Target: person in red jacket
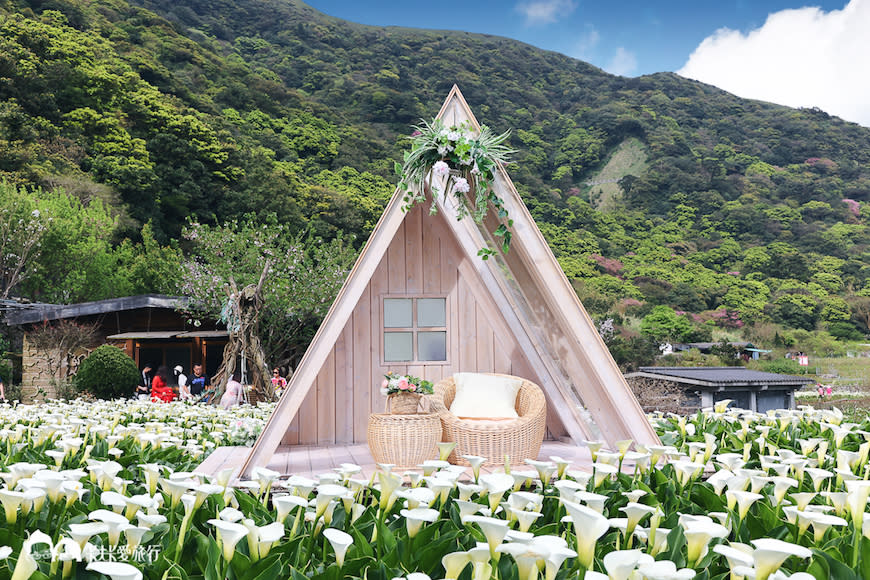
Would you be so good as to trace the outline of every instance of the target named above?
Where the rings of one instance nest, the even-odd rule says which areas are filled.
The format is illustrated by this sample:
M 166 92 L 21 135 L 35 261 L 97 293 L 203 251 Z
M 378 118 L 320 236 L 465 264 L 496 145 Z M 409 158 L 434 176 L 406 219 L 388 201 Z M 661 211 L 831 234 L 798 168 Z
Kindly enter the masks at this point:
M 156 374 L 152 380 L 151 397 L 151 402 L 170 402 L 176 398 L 176 394 L 168 384 L 169 369 L 165 365 L 159 367 Z

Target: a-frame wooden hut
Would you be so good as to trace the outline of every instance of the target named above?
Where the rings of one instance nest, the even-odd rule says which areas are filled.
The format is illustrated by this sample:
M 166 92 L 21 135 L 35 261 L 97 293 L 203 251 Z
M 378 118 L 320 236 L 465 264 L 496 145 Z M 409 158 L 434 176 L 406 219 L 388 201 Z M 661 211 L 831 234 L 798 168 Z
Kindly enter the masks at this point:
M 505 373 L 524 377 L 540 385 L 548 400 L 547 432 L 550 438 L 602 439 L 610 443 L 627 438 L 643 444 L 659 441 L 606 347 L 504 169 L 500 168 L 494 185 L 513 221 L 511 251 L 483 261 L 476 255 L 481 246 L 500 247 L 489 237 L 497 218 L 491 214 L 482 226 L 467 218 L 459 221 L 450 200 L 437 199 L 438 213 L 432 217 L 420 204 L 407 213 L 402 210 L 402 192 L 397 189 L 275 409 L 241 469 L 247 475 L 253 467 L 267 464 L 279 445 L 324 445 L 365 443 L 369 413 L 383 412 L 385 400 L 378 390 L 385 372 L 417 375 L 433 382 L 460 371 Z M 416 337 L 412 364 L 389 361 L 390 323 L 385 324 L 385 302 L 394 299 L 421 309 L 432 305 L 444 311 L 444 327 L 404 328 L 405 333 L 439 333 Z M 454 86 L 437 116 L 449 127 L 467 121 L 477 130 L 479 126 L 458 88 Z M 443 339 L 443 360 L 433 362 L 416 350 L 431 340 L 439 350 Z

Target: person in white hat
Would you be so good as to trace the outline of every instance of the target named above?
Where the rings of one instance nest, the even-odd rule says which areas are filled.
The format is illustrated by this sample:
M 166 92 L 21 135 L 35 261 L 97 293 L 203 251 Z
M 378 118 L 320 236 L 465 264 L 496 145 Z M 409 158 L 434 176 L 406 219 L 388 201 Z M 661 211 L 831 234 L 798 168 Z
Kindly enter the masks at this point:
M 174 368 L 174 373 L 177 378 L 179 396 L 182 401 L 192 400 L 192 396 L 187 382 L 187 376 L 183 372 L 183 367 L 177 364 Z

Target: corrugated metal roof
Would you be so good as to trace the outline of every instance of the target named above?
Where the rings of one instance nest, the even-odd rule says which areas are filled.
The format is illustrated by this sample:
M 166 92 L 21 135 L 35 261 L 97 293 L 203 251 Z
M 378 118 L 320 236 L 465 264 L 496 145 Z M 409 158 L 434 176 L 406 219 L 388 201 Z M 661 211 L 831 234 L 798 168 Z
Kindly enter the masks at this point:
M 746 369 L 745 367 L 639 367 L 639 374 L 646 376 L 652 375 L 677 382 L 684 382 L 692 384 L 712 386 L 725 386 L 748 385 L 754 386 L 771 385 L 801 385 L 815 382 L 808 378 Z
M 709 349 L 715 346 L 721 346 L 723 342 L 693 342 L 691 343 L 679 343 L 672 346 L 677 347 L 684 347 L 701 349 L 702 350 Z M 732 342 L 728 342 L 727 345 L 738 348 L 749 347 L 755 346 L 751 342 L 743 341 L 734 341 Z

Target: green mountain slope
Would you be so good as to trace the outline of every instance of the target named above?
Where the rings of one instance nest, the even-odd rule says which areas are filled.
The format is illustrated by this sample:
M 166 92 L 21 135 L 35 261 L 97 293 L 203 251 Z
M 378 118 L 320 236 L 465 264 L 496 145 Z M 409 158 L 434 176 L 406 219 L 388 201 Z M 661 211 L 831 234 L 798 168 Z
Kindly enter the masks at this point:
M 588 197 L 592 206 L 601 211 L 612 211 L 623 202 L 622 192 L 623 188 L 619 183 L 626 184 L 622 180 L 627 177 L 634 177 L 645 174 L 647 167 L 647 154 L 645 145 L 635 137 L 630 137 L 618 145 L 612 152 L 599 171 L 592 174 L 584 184 L 587 189 L 583 191 Z
M 0 173 L 11 182 L 64 187 L 82 197 L 107 195 L 131 217 L 126 235 L 135 235 L 135 225 L 153 218 L 159 240 L 175 237 L 189 216 L 209 224 L 253 213 L 329 236 L 343 230 L 365 238 L 396 181 L 390 172 L 412 123 L 432 117 L 452 84 L 457 82 L 480 120 L 497 130 L 513 129 L 511 143 L 519 152 L 510 172 L 569 276 L 577 280 L 592 311 L 626 313 L 638 299 L 645 307 L 663 303 L 723 326 L 770 321 L 793 327 L 867 330 L 850 305 L 866 286 L 870 181 L 870 130 L 812 110 L 799 110 L 743 99 L 667 72 L 638 78 L 616 77 L 580 61 L 503 38 L 466 33 L 363 26 L 331 18 L 293 0 L 133 0 L 7 0 L 0 7 Z M 603 204 L 588 184 L 611 174 Z M 627 161 L 607 164 L 625 153 L 623 143 L 636 143 Z

